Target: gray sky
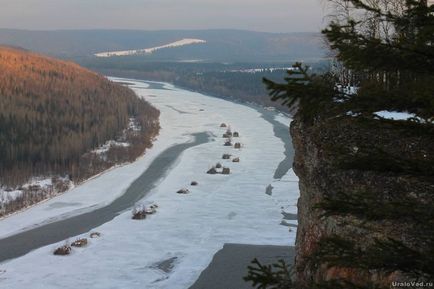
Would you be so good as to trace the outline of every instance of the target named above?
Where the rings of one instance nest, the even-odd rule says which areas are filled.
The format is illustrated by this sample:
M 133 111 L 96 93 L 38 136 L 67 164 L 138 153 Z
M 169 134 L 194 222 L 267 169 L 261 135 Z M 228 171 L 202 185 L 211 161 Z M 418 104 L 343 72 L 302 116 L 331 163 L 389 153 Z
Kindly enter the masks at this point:
M 232 28 L 276 32 L 319 31 L 323 26 L 323 6 L 320 0 L 0 0 L 0 28 L 40 29 L 80 29 L 103 28 L 141 29 L 145 30 L 166 29 L 191 29 Z

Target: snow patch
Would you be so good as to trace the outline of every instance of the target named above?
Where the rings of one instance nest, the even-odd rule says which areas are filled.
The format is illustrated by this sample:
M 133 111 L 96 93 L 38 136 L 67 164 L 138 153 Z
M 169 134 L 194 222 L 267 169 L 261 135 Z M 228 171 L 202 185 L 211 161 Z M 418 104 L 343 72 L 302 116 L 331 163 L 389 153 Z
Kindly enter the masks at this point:
M 129 143 L 125 142 L 119 142 L 112 140 L 110 140 L 98 148 L 93 150 L 92 149 L 92 153 L 101 154 L 106 153 L 113 147 L 129 147 L 130 145 Z
M 295 70 L 296 68 L 292 67 L 277 67 L 259 68 L 240 69 L 233 70 L 229 70 L 229 72 L 252 73 L 250 74 L 259 73 L 267 73 L 267 72 L 271 73 L 277 71 L 284 71 Z
M 335 86 L 337 87 L 338 91 L 347 95 L 353 95 L 357 94 L 359 87 L 347 85 L 343 85 L 339 84 Z
M 21 196 L 22 196 L 23 192 L 22 190 L 8 190 L 0 189 L 0 207 L 3 205 L 5 205 L 15 200 Z
M 275 117 L 274 117 L 276 121 L 284 125 L 289 127 L 292 120 L 292 119 L 289 118 L 289 116 L 283 113 L 278 113 L 280 114 L 275 115 Z
M 106 52 L 96 53 L 95 56 L 98 57 L 104 57 L 123 56 L 127 56 L 145 54 L 151 54 L 157 51 L 162 49 L 178 47 L 197 44 L 203 44 L 207 42 L 204 40 L 198 39 L 186 38 L 181 40 L 177 41 L 164 45 L 156 47 L 149 48 L 136 50 L 130 50 L 120 51 Z
M 142 128 L 141 127 L 138 122 L 137 122 L 135 118 L 131 118 L 129 119 L 128 130 L 130 130 L 136 132 L 142 131 L 141 130 Z
M 11 188 L 0 187 L 0 205 L 2 204 L 6 204 L 18 198 L 23 195 L 25 189 L 26 190 L 31 189 L 35 189 L 37 188 L 42 190 L 52 188 L 52 182 L 51 178 L 32 178 L 30 181 L 18 188 L 10 189 Z
M 0 187 L 0 211 L 6 205 L 16 200 L 21 197 L 27 192 L 34 192 L 40 194 L 51 194 L 56 193 L 55 183 L 53 183 L 53 177 L 34 177 L 24 184 L 19 187 L 13 188 L 14 189 L 4 187 L 4 186 Z M 71 181 L 67 178 L 63 178 L 58 176 L 54 178 L 56 178 L 58 183 L 64 183 L 71 187 Z
M 127 133 L 129 131 L 135 133 L 139 132 L 141 131 L 141 127 L 135 118 L 130 118 L 129 121 L 127 128 L 123 130 L 122 135 L 117 139 L 119 140 L 110 140 L 105 143 L 99 147 L 91 151 L 91 153 L 94 153 L 98 155 L 103 155 L 107 153 L 111 148 L 117 147 L 121 147 L 125 148 L 130 146 L 130 143 L 129 143 L 125 141 L 120 141 L 126 139 Z
M 407 120 L 416 119 L 420 121 L 421 122 L 423 122 L 423 119 L 412 113 L 404 112 L 390 111 L 382 110 L 384 111 L 379 111 L 374 113 L 374 116 L 385 119 L 392 120 Z
M 363 115 L 359 112 L 348 111 L 347 113 L 346 111 L 346 114 L 347 116 L 356 117 Z
M 413 113 L 405 112 L 392 111 L 382 110 L 384 111 L 379 111 L 372 113 L 372 115 L 375 119 L 379 120 L 381 119 L 397 121 L 415 121 L 421 123 L 434 123 L 434 121 L 432 120 L 426 120 L 420 117 Z M 362 115 L 362 112 L 357 112 L 349 111 L 344 114 L 351 117 L 358 117 Z

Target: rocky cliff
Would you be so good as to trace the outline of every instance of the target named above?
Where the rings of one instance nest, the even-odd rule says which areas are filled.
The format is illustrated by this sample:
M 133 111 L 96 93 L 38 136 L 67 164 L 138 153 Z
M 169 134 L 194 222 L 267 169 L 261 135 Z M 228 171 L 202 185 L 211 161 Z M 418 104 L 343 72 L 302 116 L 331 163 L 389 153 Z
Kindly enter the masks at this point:
M 308 121 L 297 115 L 290 128 L 296 152 L 293 168 L 300 179 L 299 224 L 296 245 L 297 252 L 293 274 L 294 281 L 301 288 L 402 288 L 413 288 L 417 284 L 401 284 L 405 281 L 434 282 L 434 130 L 431 124 L 419 124 L 406 121 L 390 121 L 348 116 L 329 112 Z

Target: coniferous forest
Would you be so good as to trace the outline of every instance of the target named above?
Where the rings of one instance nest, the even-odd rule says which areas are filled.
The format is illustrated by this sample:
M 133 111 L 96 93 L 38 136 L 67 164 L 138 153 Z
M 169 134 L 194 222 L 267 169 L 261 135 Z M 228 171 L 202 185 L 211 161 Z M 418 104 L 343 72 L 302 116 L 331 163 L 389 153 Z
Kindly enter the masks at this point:
M 6 47 L 0 47 L 0 183 L 9 186 L 18 185 L 28 180 L 31 176 L 50 175 L 54 174 L 68 177 L 72 180 L 77 181 L 84 179 L 119 161 L 129 161 L 135 158 L 151 145 L 152 138 L 158 133 L 159 127 L 158 119 L 159 111 L 143 100 L 138 98 L 131 89 L 111 82 L 104 77 L 80 67 L 73 63 L 57 60 L 22 50 Z M 89 153 L 109 140 L 116 140 L 121 138 L 131 144 L 123 150 L 113 148 L 104 159 Z

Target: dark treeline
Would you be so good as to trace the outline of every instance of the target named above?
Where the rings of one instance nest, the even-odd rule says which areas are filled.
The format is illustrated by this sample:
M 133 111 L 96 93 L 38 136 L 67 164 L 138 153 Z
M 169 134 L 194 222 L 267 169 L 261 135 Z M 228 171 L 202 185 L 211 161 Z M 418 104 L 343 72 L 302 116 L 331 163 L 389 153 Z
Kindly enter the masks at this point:
M 278 78 L 284 74 L 284 70 L 276 70 L 278 71 L 250 72 L 239 72 L 235 71 L 223 72 L 219 71 L 184 75 L 174 80 L 175 84 L 189 89 L 196 90 L 201 92 L 219 96 L 232 97 L 244 101 L 252 102 L 266 106 L 276 106 L 276 102 L 272 102 L 267 96 L 267 93 L 265 88 L 261 81 L 265 74 L 269 77 Z M 278 108 L 282 110 L 286 110 L 286 107 L 277 105 Z
M 197 63 L 167 62 L 148 62 L 138 56 L 128 56 L 130 57 L 96 58 L 92 58 L 85 60 L 81 60 L 83 65 L 107 75 L 169 82 L 184 88 L 208 94 L 224 97 L 230 97 L 249 102 L 253 102 L 262 105 L 275 107 L 283 111 L 287 112 L 288 108 L 270 100 L 265 87 L 262 82 L 262 78 L 272 79 L 277 81 L 284 76 L 286 71 L 282 69 L 278 70 L 266 69 L 276 67 L 281 68 L 293 66 L 292 64 L 278 63 L 238 63 L 230 64 L 201 62 Z M 311 65 L 317 71 L 328 68 L 328 60 Z M 262 69 L 262 71 L 254 71 L 246 72 L 250 69 Z
M 155 136 L 159 129 L 158 120 L 159 112 L 146 102 L 138 98 L 130 89 L 113 83 L 101 76 L 72 63 L 60 61 L 21 50 L 0 46 L 0 183 L 8 185 L 15 185 L 27 180 L 30 176 L 53 173 L 67 174 L 77 181 L 91 174 L 82 172 L 84 154 L 110 140 L 120 137 L 128 126 L 131 118 L 135 119 L 146 146 L 150 146 L 150 139 Z M 88 165 L 92 166 L 87 156 Z

